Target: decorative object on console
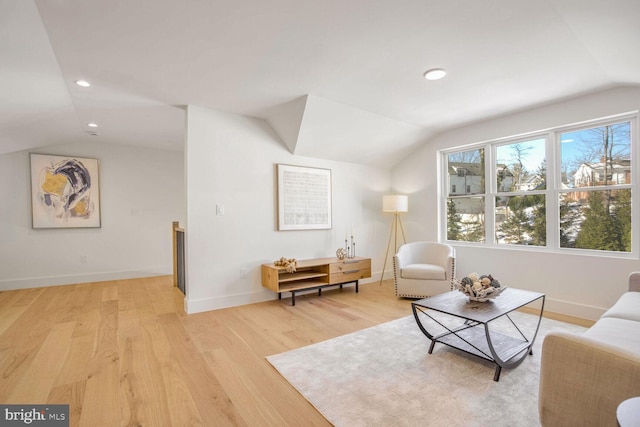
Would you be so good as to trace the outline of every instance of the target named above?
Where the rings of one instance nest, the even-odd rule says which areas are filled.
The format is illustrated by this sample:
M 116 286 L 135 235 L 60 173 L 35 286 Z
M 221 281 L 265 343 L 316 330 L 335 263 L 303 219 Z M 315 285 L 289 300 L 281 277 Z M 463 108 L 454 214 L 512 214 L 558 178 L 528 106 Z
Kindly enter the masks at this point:
M 336 256 L 339 260 L 343 260 L 346 256 L 347 252 L 346 252 L 345 248 L 338 248 L 336 252 Z
M 399 214 L 408 212 L 408 196 L 404 195 L 383 195 L 383 212 L 390 212 L 394 213 L 394 216 L 390 232 L 389 239 L 380 280 L 380 286 L 382 283 L 389 251 L 392 238 L 394 241 L 394 254 L 397 254 L 398 244 L 397 246 L 398 234 L 397 229 L 399 224 L 402 233 L 403 243 L 406 244 L 406 240 Z
M 348 238 L 347 240 L 348 235 L 346 232 L 345 237 L 345 248 L 344 246 L 345 253 L 345 257 L 351 259 L 356 257 L 355 246 L 356 245 L 353 234 L 353 227 L 351 230 L 350 242 L 350 246 L 348 243 Z
M 278 260 L 274 261 L 274 266 L 278 266 L 285 267 L 286 272 L 288 273 L 292 273 L 296 272 L 297 260 L 294 258 L 288 259 L 284 257 L 282 257 Z
M 480 275 L 476 273 L 471 273 L 459 280 L 454 280 L 454 284 L 455 288 L 466 295 L 470 301 L 474 301 L 485 302 L 500 295 L 506 287 L 500 285 L 499 281 L 490 275 Z

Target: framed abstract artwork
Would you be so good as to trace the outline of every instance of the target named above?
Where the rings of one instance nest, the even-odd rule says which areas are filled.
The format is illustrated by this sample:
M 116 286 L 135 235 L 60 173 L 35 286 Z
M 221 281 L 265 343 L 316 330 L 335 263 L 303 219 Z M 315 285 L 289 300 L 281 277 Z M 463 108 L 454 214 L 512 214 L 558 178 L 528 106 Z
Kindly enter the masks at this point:
M 97 228 L 101 226 L 100 209 L 100 197 L 98 163 L 98 159 L 56 155 L 38 154 L 30 154 L 32 221 L 32 228 Z
M 277 168 L 278 182 L 278 230 L 298 230 L 321 229 L 331 229 L 332 225 L 331 198 L 331 170 L 278 164 Z

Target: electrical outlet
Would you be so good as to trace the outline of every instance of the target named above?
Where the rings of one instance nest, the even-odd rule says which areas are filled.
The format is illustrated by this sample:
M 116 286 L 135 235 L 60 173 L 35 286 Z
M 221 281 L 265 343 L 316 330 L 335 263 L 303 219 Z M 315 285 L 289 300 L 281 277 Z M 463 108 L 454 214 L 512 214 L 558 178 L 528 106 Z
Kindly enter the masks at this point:
M 224 215 L 224 205 L 222 205 L 216 204 L 216 215 Z
M 88 262 L 88 256 L 86 255 L 81 255 L 80 258 L 80 263 L 83 263 L 84 264 Z
M 242 278 L 247 278 L 248 272 L 247 268 L 243 267 L 241 269 L 240 267 L 241 277 Z

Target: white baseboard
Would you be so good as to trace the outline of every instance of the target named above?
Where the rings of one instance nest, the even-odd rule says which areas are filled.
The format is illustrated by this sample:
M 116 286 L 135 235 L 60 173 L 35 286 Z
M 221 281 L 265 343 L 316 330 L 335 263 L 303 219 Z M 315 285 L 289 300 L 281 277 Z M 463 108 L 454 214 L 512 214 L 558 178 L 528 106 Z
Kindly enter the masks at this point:
M 545 312 L 552 312 L 594 321 L 598 320 L 607 309 L 598 307 L 584 305 L 566 301 L 551 299 L 547 297 L 545 304 Z
M 267 289 L 253 292 L 231 295 L 198 299 L 189 299 L 185 298 L 184 303 L 184 309 L 187 314 L 191 314 L 208 311 L 237 306 L 272 300 L 278 297 L 277 295 Z
M 173 271 L 162 267 L 157 268 L 150 268 L 138 270 L 90 273 L 39 277 L 0 280 L 0 291 L 24 289 L 73 284 L 130 279 L 166 275 L 172 275 Z

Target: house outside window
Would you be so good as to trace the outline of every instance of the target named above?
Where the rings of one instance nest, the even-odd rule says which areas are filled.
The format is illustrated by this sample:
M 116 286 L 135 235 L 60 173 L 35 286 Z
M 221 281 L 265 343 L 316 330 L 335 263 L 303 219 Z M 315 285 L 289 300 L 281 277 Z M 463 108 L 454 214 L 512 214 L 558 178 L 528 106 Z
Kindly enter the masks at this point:
M 640 224 L 633 224 L 633 216 L 638 204 L 632 194 L 637 192 L 636 167 L 631 148 L 635 139 L 636 116 L 623 116 L 615 120 L 594 122 L 581 126 L 568 126 L 522 138 L 485 143 L 441 152 L 442 170 L 448 172 L 442 179 L 449 191 L 440 201 L 443 214 L 442 233 L 448 241 L 511 247 L 546 248 L 552 250 L 588 251 L 594 253 L 637 254 L 637 245 L 632 238 L 634 231 Z
M 447 204 L 447 210 L 450 214 L 448 219 L 452 221 L 447 228 L 447 240 L 461 240 L 475 242 L 485 242 L 485 214 L 484 210 L 485 198 L 485 187 L 484 148 L 453 152 L 446 156 L 447 166 L 447 175 L 448 187 L 452 190 L 448 193 Z

